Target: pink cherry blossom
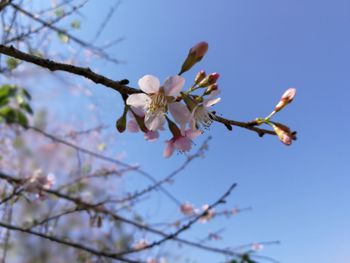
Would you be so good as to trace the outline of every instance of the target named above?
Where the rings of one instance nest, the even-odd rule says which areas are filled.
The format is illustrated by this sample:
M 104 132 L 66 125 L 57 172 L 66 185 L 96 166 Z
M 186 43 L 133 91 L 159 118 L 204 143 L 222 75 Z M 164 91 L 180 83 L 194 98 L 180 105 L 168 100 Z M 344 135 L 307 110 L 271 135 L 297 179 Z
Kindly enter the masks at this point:
M 190 203 L 186 202 L 182 204 L 181 203 L 180 210 L 184 215 L 190 216 L 194 214 L 194 210 L 195 210 L 193 205 Z
M 201 129 L 208 129 L 212 123 L 215 119 L 215 115 L 208 109 L 211 107 L 219 102 L 220 102 L 221 98 L 214 98 L 219 94 L 219 90 L 215 90 L 210 93 L 209 98 L 205 99 L 202 103 L 200 103 L 192 110 L 190 123 L 191 127 L 192 130 Z
M 137 241 L 133 246 L 133 247 L 135 250 L 139 250 L 144 248 L 149 245 L 148 241 L 145 239 L 141 239 Z
M 141 130 L 138 123 L 137 122 L 134 115 L 132 114 L 130 114 L 130 116 L 129 120 L 127 124 L 127 130 L 130 132 L 136 133 L 140 131 Z M 145 140 L 150 141 L 154 141 L 158 139 L 159 137 L 159 132 L 157 131 L 152 131 L 148 130 L 144 132 L 144 136 Z M 143 112 L 139 110 L 132 109 L 134 113 L 138 115 L 140 118 L 144 118 L 144 116 L 145 116 Z
M 186 119 L 186 115 L 188 110 L 179 103 L 175 102 L 175 97 L 177 97 L 182 89 L 185 82 L 184 78 L 178 75 L 167 78 L 161 87 L 159 80 L 154 76 L 150 75 L 146 75 L 140 79 L 138 83 L 140 88 L 144 93 L 133 94 L 129 96 L 126 102 L 126 104 L 145 111 L 145 117 L 144 122 L 148 130 L 153 131 L 161 129 L 164 124 L 166 119 L 165 116 L 168 110 L 173 114 L 174 113 L 176 121 L 179 121 L 182 126 Z
M 206 213 L 206 214 L 201 217 L 200 220 L 201 223 L 205 223 L 212 219 L 215 215 L 215 210 L 213 209 L 209 209 L 209 205 L 208 204 L 204 204 L 206 205 L 203 205 L 202 210 L 207 212 Z
M 202 132 L 198 130 L 193 130 L 189 129 L 184 132 L 184 135 L 181 134 L 181 135 L 174 137 L 171 139 L 167 141 L 165 150 L 164 151 L 163 155 L 165 158 L 169 158 L 173 153 L 176 149 L 177 150 L 181 152 L 188 152 L 191 148 L 193 143 L 192 140 L 193 139 L 200 135 Z

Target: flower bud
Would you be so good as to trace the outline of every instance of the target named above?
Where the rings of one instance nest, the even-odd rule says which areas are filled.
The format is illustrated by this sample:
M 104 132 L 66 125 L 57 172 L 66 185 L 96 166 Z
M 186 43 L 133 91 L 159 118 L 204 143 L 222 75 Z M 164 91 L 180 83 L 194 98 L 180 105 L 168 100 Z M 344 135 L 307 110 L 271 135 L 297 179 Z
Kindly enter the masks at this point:
M 278 123 L 272 123 L 272 126 L 277 135 L 281 142 L 285 144 L 286 145 L 291 145 L 293 140 L 296 140 L 295 132 L 291 132 L 290 128 L 288 126 Z
M 195 84 L 199 84 L 206 76 L 206 75 L 205 71 L 202 70 L 196 75 L 195 80 Z
M 217 81 L 220 76 L 220 74 L 215 72 L 216 73 L 212 73 L 204 78 L 198 85 L 200 87 L 206 87 L 217 82 Z
M 285 91 L 281 98 L 279 102 L 276 106 L 275 108 L 275 112 L 277 112 L 284 108 L 287 104 L 291 103 L 294 98 L 296 94 L 296 89 L 294 88 L 289 88 L 289 89 Z
M 195 54 L 195 59 L 196 57 L 197 62 L 201 60 L 204 56 L 208 50 L 208 43 L 203 41 L 196 44 L 196 45 L 191 48 L 189 52 Z
M 180 75 L 185 72 L 189 70 L 191 67 L 202 59 L 206 53 L 208 49 L 208 43 L 206 42 L 200 42 L 194 46 L 190 49 L 187 57 L 182 66 L 181 70 L 179 74 Z
M 213 91 L 218 90 L 218 84 L 216 83 L 212 84 L 206 89 L 206 90 L 204 94 L 207 95 L 211 94 Z

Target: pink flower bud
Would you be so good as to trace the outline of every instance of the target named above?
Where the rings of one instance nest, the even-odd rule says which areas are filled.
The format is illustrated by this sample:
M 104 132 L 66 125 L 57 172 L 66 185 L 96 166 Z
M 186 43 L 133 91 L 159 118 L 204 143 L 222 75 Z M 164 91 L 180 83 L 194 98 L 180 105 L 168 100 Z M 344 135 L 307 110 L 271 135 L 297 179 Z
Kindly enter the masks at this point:
M 212 84 L 216 83 L 220 76 L 220 74 L 215 72 L 216 73 L 212 73 L 202 80 L 198 85 L 200 87 L 206 87 Z
M 179 75 L 189 70 L 195 64 L 201 60 L 204 56 L 208 50 L 208 43 L 206 42 L 199 42 L 199 43 L 192 47 L 189 51 L 188 55 L 183 64 L 179 73 Z
M 209 95 L 210 94 L 214 91 L 218 90 L 218 85 L 219 84 L 215 83 L 211 85 L 210 85 L 205 92 L 205 95 Z
M 215 72 L 213 74 L 212 72 L 209 76 L 209 80 L 208 78 L 209 84 L 212 84 L 216 83 L 220 76 L 220 74 Z
M 203 41 L 198 43 L 190 49 L 190 54 L 195 54 L 195 57 L 197 61 L 201 60 L 204 55 L 205 55 L 208 50 L 208 43 Z
M 296 94 L 296 89 L 294 88 L 289 88 L 289 89 L 285 91 L 281 98 L 279 102 L 276 106 L 275 108 L 275 112 L 277 112 L 284 108 L 287 104 L 291 103 L 294 98 Z
M 295 140 L 296 139 L 295 132 L 291 132 L 290 128 L 289 127 L 279 123 L 273 123 L 272 126 L 277 135 L 281 142 L 285 144 L 286 145 L 291 145 L 293 140 Z
M 195 79 L 195 83 L 197 84 L 201 82 L 206 76 L 205 70 L 204 72 L 203 70 L 201 71 L 196 75 Z

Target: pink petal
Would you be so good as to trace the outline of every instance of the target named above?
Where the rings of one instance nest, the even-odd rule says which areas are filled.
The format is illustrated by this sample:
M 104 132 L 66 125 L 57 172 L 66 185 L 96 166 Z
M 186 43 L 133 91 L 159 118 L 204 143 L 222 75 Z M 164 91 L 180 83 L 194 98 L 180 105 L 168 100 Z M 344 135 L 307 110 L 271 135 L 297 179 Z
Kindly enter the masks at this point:
M 221 98 L 217 98 L 215 99 L 211 99 L 207 100 L 203 103 L 204 107 L 205 107 L 207 108 L 212 106 L 218 103 L 219 101 L 220 103 Z
M 149 104 L 151 100 L 149 96 L 145 94 L 141 93 L 137 94 L 133 94 L 128 97 L 126 101 L 126 104 L 137 108 L 146 108 Z
M 202 133 L 202 131 L 195 129 L 189 129 L 185 131 L 185 136 L 188 138 L 192 140 L 201 135 Z
M 145 76 L 140 79 L 139 78 L 138 84 L 141 90 L 144 92 L 149 94 L 158 92 L 160 87 L 160 82 L 158 78 L 154 76 L 150 75 L 145 75 Z
M 138 125 L 136 121 L 137 120 L 132 119 L 128 121 L 127 126 L 127 130 L 130 132 L 135 133 L 139 131 L 140 130 Z
M 144 109 L 138 108 L 131 106 L 132 113 L 131 111 L 127 112 L 130 114 L 131 118 L 134 118 L 134 114 L 135 114 L 140 117 L 143 118 L 145 115 Z
M 183 104 L 179 102 L 173 102 L 175 103 L 170 103 L 168 106 L 168 108 L 170 112 L 174 118 L 175 122 L 179 124 L 182 133 L 184 132 L 186 124 L 189 123 L 191 116 L 191 114 L 186 105 Z
M 184 136 L 180 136 L 182 137 L 177 138 L 174 143 L 175 148 L 179 150 L 179 151 L 186 152 L 190 150 L 192 146 L 192 140 Z
M 148 141 L 153 142 L 151 141 L 156 141 L 159 137 L 159 132 L 157 131 L 148 131 L 148 132 L 144 134 L 144 138 Z
M 172 140 L 170 140 L 165 143 L 167 143 L 163 153 L 163 157 L 168 158 L 172 155 L 175 149 L 174 144 Z
M 182 77 L 177 75 L 175 76 L 174 76 L 167 78 L 163 86 L 164 87 L 165 95 L 168 96 L 173 96 L 175 97 L 179 95 L 184 85 L 185 81 L 186 80 Z
M 284 93 L 281 98 L 281 100 L 285 100 L 289 102 L 291 102 L 294 98 L 296 94 L 296 89 L 294 88 L 291 88 L 287 89 Z
M 147 112 L 145 118 L 145 125 L 148 130 L 155 131 L 161 129 L 165 122 L 165 117 L 163 112 Z

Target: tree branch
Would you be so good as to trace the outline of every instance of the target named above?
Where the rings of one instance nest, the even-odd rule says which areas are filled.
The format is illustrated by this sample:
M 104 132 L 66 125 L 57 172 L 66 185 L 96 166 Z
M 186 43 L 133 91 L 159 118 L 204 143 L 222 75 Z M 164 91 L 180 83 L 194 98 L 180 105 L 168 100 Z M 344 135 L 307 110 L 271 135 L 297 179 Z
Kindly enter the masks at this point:
M 108 78 L 98 74 L 94 72 L 89 68 L 84 68 L 68 64 L 61 63 L 46 59 L 30 54 L 21 51 L 11 46 L 0 45 L 0 53 L 34 64 L 47 69 L 51 71 L 63 71 L 67 72 L 84 77 L 91 80 L 97 84 L 101 84 L 114 90 L 122 94 L 128 94 L 141 93 L 141 91 L 121 84 L 117 81 L 114 81 Z
M 29 234 L 42 238 L 67 246 L 71 247 L 88 252 L 94 255 L 101 257 L 106 257 L 116 259 L 121 261 L 122 262 L 136 263 L 140 263 L 140 261 L 130 260 L 131 259 L 126 259 L 113 253 L 110 253 L 98 250 L 95 249 L 81 244 L 70 241 L 65 240 L 52 236 L 47 235 L 39 232 L 23 228 L 18 226 L 7 224 L 3 222 L 0 222 L 0 227 Z

